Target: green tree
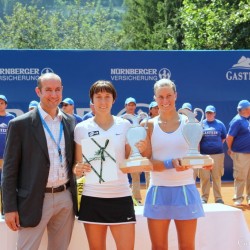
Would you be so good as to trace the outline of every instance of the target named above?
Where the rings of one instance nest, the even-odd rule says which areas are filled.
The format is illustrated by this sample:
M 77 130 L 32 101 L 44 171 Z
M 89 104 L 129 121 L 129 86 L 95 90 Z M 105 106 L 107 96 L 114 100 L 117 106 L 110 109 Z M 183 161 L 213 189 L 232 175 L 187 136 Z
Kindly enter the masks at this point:
M 249 48 L 250 32 L 249 26 L 250 24 L 249 0 L 157 0 L 125 0 L 126 11 L 123 22 L 124 37 L 125 42 L 122 48 L 129 49 L 171 49 L 175 50 L 188 49 L 238 49 Z
M 39 7 L 39 8 L 44 6 L 49 7 L 53 6 L 55 4 L 54 1 L 55 0 L 18 0 L 20 1 L 12 0 L 0 0 L 0 18 L 3 18 L 5 14 L 6 15 L 11 15 L 14 7 L 16 3 L 19 3 L 23 5 L 31 6 L 35 7 L 33 6 Z M 70 0 L 73 1 L 75 0 Z
M 125 4 L 126 10 L 123 21 L 123 29 L 125 38 L 124 40 L 125 42 L 123 46 L 126 49 L 152 49 L 151 37 L 154 29 L 154 24 L 155 20 L 159 19 L 157 14 L 156 7 L 157 4 L 153 5 L 152 1 L 136 0 L 125 0 Z M 154 16 L 152 18 L 152 12 Z
M 57 0 L 58 5 L 56 9 L 52 11 L 44 8 L 39 8 L 35 6 L 25 6 L 17 2 L 11 16 L 5 16 L 4 20 L 0 20 L 0 44 L 1 48 L 18 48 L 41 49 L 105 49 L 107 50 L 120 48 L 121 38 L 119 28 L 117 22 L 111 18 L 107 8 L 95 8 L 94 2 L 81 4 L 80 0 L 76 0 L 71 4 L 69 5 L 62 0 Z
M 124 48 L 131 49 L 182 49 L 182 40 L 181 21 L 179 15 L 179 10 L 182 5 L 182 0 L 125 0 L 126 12 L 123 21 L 123 26 L 126 43 L 124 44 Z
M 236 0 L 232 1 L 224 0 L 214 0 L 208 1 L 202 0 L 183 0 L 183 8 L 181 9 L 182 29 L 184 33 L 184 37 L 183 41 L 185 49 L 241 49 L 250 47 L 250 31 L 249 27 L 250 21 L 250 7 L 248 1 L 242 1 Z
M 68 14 L 64 15 L 60 29 L 61 37 L 61 44 L 60 48 L 90 49 L 104 49 L 108 50 L 120 48 L 120 37 L 117 23 L 114 19 L 110 18 L 110 14 L 107 9 L 94 7 L 95 3 L 88 3 L 82 7 L 80 6 L 80 2 L 76 3 L 78 4 L 67 7 Z
M 28 48 L 32 49 L 39 48 L 44 48 L 43 44 L 46 43 L 44 39 L 43 34 L 48 28 L 46 24 L 42 21 L 46 20 L 47 12 L 43 9 L 39 10 L 35 7 L 30 6 L 26 7 L 19 3 L 17 3 L 14 8 L 12 17 L 7 15 L 5 21 L 0 20 L 0 44 L 2 48 Z

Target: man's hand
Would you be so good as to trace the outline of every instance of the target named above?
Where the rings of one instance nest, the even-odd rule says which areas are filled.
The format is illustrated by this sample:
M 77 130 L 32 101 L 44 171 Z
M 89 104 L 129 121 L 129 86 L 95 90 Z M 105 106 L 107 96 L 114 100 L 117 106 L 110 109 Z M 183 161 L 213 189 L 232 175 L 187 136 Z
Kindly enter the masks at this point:
M 20 227 L 19 216 L 18 212 L 8 212 L 10 213 L 5 213 L 5 221 L 7 225 L 12 231 L 16 231 L 19 230 Z
M 232 157 L 233 151 L 230 149 L 228 149 L 227 152 L 230 157 Z

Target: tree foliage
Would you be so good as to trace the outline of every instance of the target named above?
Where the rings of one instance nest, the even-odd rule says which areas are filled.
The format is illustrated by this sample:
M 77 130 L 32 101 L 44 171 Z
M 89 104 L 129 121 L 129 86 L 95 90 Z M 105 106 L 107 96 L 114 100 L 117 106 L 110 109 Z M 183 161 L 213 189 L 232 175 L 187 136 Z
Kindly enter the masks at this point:
M 181 9 L 182 27 L 184 34 L 183 44 L 185 49 L 222 49 L 226 50 L 233 49 L 245 49 L 250 47 L 250 31 L 249 27 L 250 23 L 250 10 L 249 1 L 244 1 L 214 0 L 208 1 L 194 0 L 183 0 L 183 8 Z
M 14 8 L 12 16 L 6 16 L 5 22 L 0 19 L 0 43 L 2 48 L 28 48 L 32 49 L 39 48 L 43 48 L 42 44 L 44 39 L 43 34 L 49 28 L 43 22 L 46 15 L 46 11 L 42 10 L 38 11 L 36 7 L 29 6 L 24 8 L 21 4 L 17 3 Z
M 18 48 L 41 49 L 119 49 L 121 41 L 118 25 L 119 25 L 113 17 L 107 8 L 97 8 L 94 2 L 85 2 L 83 5 L 80 0 L 75 0 L 74 4 L 68 5 L 63 0 L 59 1 L 56 9 L 52 11 L 51 10 L 47 10 L 43 7 L 39 8 L 36 6 L 24 5 L 20 3 L 16 3 L 13 10 L 13 14 L 9 16 L 5 16 L 4 20 L 0 20 L 0 44 L 1 48 Z
M 151 50 L 214 49 L 245 49 L 250 48 L 250 9 L 249 0 L 22 0 L 18 1 L 10 0 L 0 0 L 0 44 L 1 48 L 57 49 L 102 49 L 109 50 L 124 49 Z M 5 13 L 3 19 L 1 16 Z
M 125 42 L 124 47 L 130 49 L 166 49 L 170 47 L 174 49 L 182 49 L 178 44 L 173 42 L 172 40 L 180 40 L 181 31 L 180 26 L 180 21 L 177 15 L 182 1 L 178 0 L 167 1 L 165 0 L 153 0 L 149 1 L 143 0 L 125 0 L 126 11 L 123 20 L 123 27 L 126 44 Z
M 125 40 L 124 48 L 129 49 L 208 49 L 241 49 L 250 47 L 250 31 L 249 27 L 250 21 L 249 4 L 249 0 L 157 0 L 125 0 L 127 11 L 124 17 L 123 25 Z

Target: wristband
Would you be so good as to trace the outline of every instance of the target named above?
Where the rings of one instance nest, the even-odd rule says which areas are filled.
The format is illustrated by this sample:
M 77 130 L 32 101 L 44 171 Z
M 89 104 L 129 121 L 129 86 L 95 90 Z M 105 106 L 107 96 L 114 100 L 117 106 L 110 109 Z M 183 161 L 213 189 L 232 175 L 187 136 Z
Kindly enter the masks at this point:
M 170 169 L 174 168 L 172 161 L 172 159 L 166 159 L 168 160 L 164 160 L 163 162 L 166 169 Z

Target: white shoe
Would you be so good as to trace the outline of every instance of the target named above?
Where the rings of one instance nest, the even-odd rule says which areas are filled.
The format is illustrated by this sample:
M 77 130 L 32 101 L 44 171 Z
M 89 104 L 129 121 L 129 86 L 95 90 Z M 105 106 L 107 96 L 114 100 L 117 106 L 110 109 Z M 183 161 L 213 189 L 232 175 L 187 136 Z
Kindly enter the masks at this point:
M 235 206 L 239 206 L 242 205 L 242 200 L 240 198 L 238 201 L 237 199 L 234 203 Z M 248 202 L 248 204 L 249 204 L 249 203 Z
M 248 204 L 249 206 L 250 204 L 250 200 L 249 198 L 247 202 Z

